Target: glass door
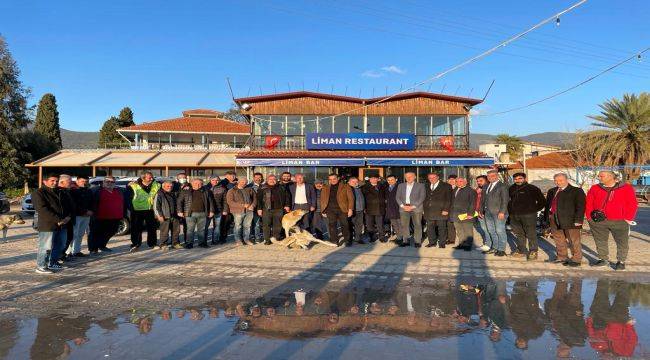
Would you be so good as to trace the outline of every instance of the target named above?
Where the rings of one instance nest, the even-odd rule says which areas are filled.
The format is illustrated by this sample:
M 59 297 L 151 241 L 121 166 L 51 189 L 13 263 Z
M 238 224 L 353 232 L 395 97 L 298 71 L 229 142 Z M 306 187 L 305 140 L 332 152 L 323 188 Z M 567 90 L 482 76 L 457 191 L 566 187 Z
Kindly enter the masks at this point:
M 360 168 L 359 171 L 359 179 L 362 181 L 367 181 L 370 176 L 376 176 L 382 178 L 384 177 L 384 169 L 380 167 L 373 167 L 369 168 Z

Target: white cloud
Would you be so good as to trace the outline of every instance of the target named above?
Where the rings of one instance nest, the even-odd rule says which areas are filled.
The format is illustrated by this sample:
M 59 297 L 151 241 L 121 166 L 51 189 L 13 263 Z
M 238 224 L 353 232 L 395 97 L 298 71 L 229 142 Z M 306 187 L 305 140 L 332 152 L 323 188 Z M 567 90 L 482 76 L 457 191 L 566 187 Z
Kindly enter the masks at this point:
M 471 115 L 480 115 L 481 113 L 481 111 L 477 109 L 471 109 L 469 113 Z
M 385 66 L 380 69 L 383 71 L 389 73 L 401 74 L 405 74 L 406 72 L 406 70 L 399 67 L 395 65 L 391 65 L 389 66 Z
M 374 70 L 367 70 L 362 73 L 361 76 L 366 77 L 372 78 L 376 78 L 383 77 L 384 75 L 384 73 Z

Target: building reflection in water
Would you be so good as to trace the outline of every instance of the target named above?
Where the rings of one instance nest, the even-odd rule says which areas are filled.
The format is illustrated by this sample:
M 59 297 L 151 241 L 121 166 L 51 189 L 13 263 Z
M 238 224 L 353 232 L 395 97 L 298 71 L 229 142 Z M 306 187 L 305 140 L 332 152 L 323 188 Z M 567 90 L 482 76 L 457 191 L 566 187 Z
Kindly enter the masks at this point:
M 21 337 L 33 336 L 29 357 L 39 359 L 63 358 L 90 343 L 102 343 L 105 334 L 133 333 L 134 325 L 139 335 L 149 337 L 156 326 L 165 326 L 169 335 L 184 334 L 191 336 L 193 323 L 211 321 L 231 322 L 234 336 L 253 337 L 275 341 L 346 336 L 367 332 L 383 334 L 387 336 L 403 336 L 420 341 L 448 338 L 470 333 L 486 336 L 490 342 L 508 347 L 511 352 L 528 351 L 529 346 L 549 331 L 555 339 L 555 355 L 560 358 L 572 357 L 574 351 L 593 351 L 610 356 L 646 356 L 637 352 L 639 341 L 630 311 L 630 302 L 642 302 L 640 312 L 645 322 L 650 316 L 647 295 L 648 285 L 606 280 L 596 281 L 593 299 L 583 299 L 582 294 L 593 290 L 594 280 L 568 279 L 554 282 L 545 280 L 542 285 L 534 281 L 494 282 L 483 284 L 462 284 L 458 286 L 445 283 L 420 288 L 400 288 L 390 293 L 372 289 L 353 288 L 340 291 L 298 291 L 292 290 L 260 298 L 212 302 L 205 306 L 160 311 L 134 310 L 129 314 L 97 320 L 87 316 L 72 318 L 64 316 L 49 316 L 36 319 L 35 333 L 20 330 L 26 320 L 0 319 L 0 358 L 10 357 Z M 164 341 L 152 342 L 152 346 L 174 346 Z M 542 287 L 549 289 L 550 297 L 540 294 Z M 89 331 L 92 327 L 103 331 Z M 590 289 L 583 289 L 585 282 Z M 590 305 L 587 313 L 585 303 Z

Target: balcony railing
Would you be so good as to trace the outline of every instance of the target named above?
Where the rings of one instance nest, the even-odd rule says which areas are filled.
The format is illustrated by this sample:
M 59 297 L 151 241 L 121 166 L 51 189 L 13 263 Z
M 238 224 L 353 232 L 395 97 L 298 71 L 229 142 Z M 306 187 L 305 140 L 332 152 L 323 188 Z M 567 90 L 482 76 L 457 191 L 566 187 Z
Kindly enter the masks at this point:
M 416 135 L 416 144 L 415 148 L 418 150 L 443 150 L 447 149 L 441 144 L 441 139 L 449 137 L 453 138 L 453 147 L 457 150 L 469 150 L 469 135 Z M 305 144 L 306 138 L 304 135 L 289 135 L 285 136 L 281 136 L 281 140 L 272 148 L 278 150 L 305 150 L 306 148 Z M 258 135 L 251 138 L 251 149 L 266 149 L 266 135 Z

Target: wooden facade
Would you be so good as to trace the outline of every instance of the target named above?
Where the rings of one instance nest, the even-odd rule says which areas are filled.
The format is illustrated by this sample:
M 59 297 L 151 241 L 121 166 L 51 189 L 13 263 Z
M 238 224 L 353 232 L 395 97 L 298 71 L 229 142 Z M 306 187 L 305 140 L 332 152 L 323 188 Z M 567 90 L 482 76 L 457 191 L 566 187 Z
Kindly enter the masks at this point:
M 250 108 L 241 110 L 242 115 L 331 115 L 338 114 L 371 116 L 379 115 L 467 115 L 471 106 L 478 104 L 481 100 L 420 92 L 403 94 L 382 102 L 382 98 L 364 99 L 306 92 L 291 93 L 235 99 L 239 105 L 248 104 Z

